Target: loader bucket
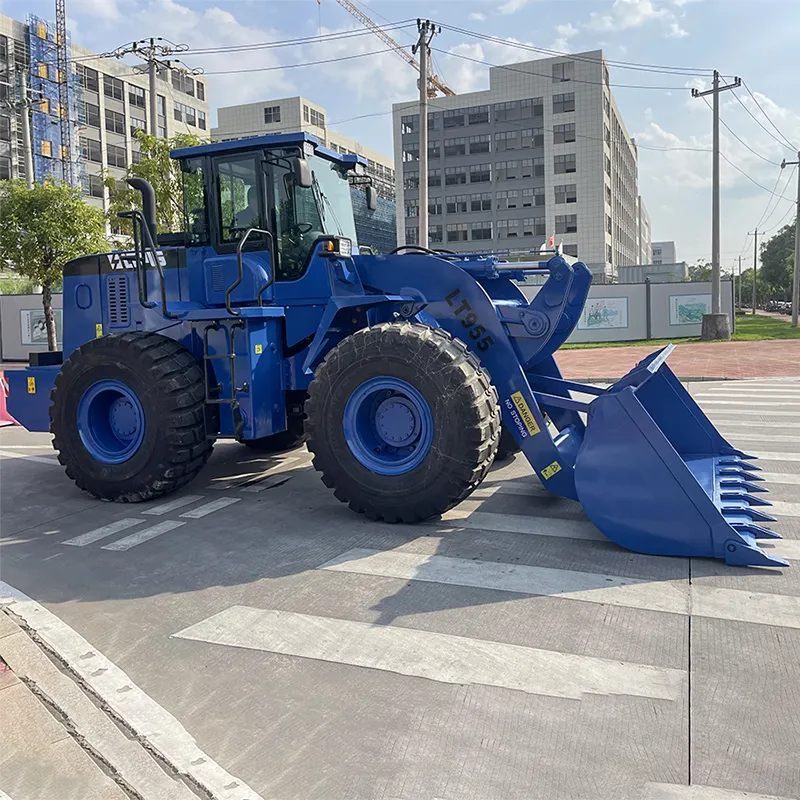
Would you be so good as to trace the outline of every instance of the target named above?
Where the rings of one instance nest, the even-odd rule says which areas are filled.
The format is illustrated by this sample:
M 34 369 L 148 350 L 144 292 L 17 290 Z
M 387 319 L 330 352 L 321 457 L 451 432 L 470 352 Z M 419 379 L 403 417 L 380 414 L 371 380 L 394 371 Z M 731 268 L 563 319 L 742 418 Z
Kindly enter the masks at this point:
M 757 539 L 780 538 L 778 534 L 757 524 L 775 519 L 759 509 L 771 505 L 759 496 L 767 490 L 760 485 L 752 457 L 735 448 L 720 434 L 665 363 L 672 345 L 650 356 L 590 404 L 585 435 L 575 463 L 575 487 L 586 514 L 601 532 L 625 548 L 648 554 L 724 558 L 729 565 L 788 566 L 787 562 L 759 548 Z

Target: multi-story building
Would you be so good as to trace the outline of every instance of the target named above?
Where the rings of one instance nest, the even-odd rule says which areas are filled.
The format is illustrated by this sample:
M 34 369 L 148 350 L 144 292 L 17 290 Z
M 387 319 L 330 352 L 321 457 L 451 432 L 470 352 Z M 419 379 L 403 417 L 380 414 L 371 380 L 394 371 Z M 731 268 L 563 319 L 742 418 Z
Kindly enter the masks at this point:
M 141 68 L 103 57 L 72 43 L 68 47 L 69 76 L 59 76 L 57 69 L 55 25 L 31 15 L 25 24 L 0 14 L 0 179 L 26 178 L 21 119 L 22 110 L 15 92 L 21 72 L 30 89 L 31 105 L 30 115 L 35 180 L 62 176 L 63 159 L 69 156 L 61 145 L 59 132 L 62 110 L 58 102 L 59 80 L 69 81 L 73 178 L 83 188 L 90 203 L 105 208 L 108 199 L 101 175 L 106 174 L 122 179 L 129 163 L 136 163 L 140 156 L 135 134 L 137 129 L 150 131 L 149 108 L 149 79 Z M 187 132 L 207 137 L 209 130 L 209 113 L 205 82 L 180 70 L 164 68 L 159 72 L 157 80 L 157 127 L 160 138 Z
M 327 127 L 325 108 L 299 96 L 240 105 L 218 108 L 218 127 L 211 129 L 212 139 L 223 140 L 243 138 L 272 133 L 304 131 L 316 136 L 324 145 L 337 152 L 361 155 L 368 161 L 367 174 L 371 176 L 380 198 L 395 200 L 395 166 L 391 159 Z
M 661 241 L 659 242 L 652 242 L 652 264 L 675 264 L 677 262 L 675 241 Z
M 489 90 L 432 99 L 429 109 L 428 176 L 419 175 L 419 118 L 416 101 L 394 104 L 394 135 L 397 176 L 398 240 L 410 244 L 418 242 L 419 181 L 427 178 L 429 189 L 429 242 L 458 252 L 496 250 L 518 254 L 537 249 L 552 236 L 566 254 L 579 257 L 602 279 L 612 279 L 617 266 L 638 263 L 637 150 L 622 121 L 609 84 L 609 72 L 601 50 L 490 68 Z
M 642 265 L 650 264 L 652 260 L 651 225 L 651 221 L 642 197 L 638 195 L 637 204 L 637 241 L 638 263 Z

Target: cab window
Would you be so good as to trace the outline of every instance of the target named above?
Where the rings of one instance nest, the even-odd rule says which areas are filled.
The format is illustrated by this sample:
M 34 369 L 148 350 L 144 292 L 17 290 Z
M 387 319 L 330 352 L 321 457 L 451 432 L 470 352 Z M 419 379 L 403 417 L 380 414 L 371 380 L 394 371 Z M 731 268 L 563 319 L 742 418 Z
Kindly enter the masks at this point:
M 184 229 L 186 233 L 188 244 L 197 245 L 203 245 L 208 244 L 209 238 L 206 197 L 205 193 L 203 167 L 204 160 L 199 158 L 181 160 L 181 167 L 184 209 Z
M 261 171 L 260 160 L 254 156 L 221 159 L 216 162 L 216 185 L 220 235 L 220 243 L 227 244 L 238 242 L 249 228 L 264 228 L 263 200 L 260 179 Z M 253 233 L 247 243 L 261 237 Z

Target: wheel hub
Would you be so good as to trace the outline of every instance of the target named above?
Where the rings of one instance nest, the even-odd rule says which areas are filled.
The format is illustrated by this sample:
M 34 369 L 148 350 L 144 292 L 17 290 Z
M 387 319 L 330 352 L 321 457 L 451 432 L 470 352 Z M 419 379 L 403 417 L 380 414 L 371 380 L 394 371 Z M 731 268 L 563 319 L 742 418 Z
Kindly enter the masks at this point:
M 111 427 L 115 434 L 122 438 L 127 439 L 131 438 L 136 431 L 138 420 L 136 411 L 131 401 L 124 397 L 120 397 L 112 403 L 109 415 Z
M 376 413 L 376 430 L 381 439 L 389 445 L 400 447 L 409 445 L 419 436 L 420 428 L 420 422 L 419 417 L 412 403 L 405 397 L 394 395 L 381 402 Z
M 78 431 L 84 446 L 91 457 L 104 464 L 120 464 L 131 458 L 138 450 L 144 438 L 145 420 L 143 409 L 135 392 L 124 382 L 114 379 L 104 379 L 96 382 L 86 389 L 78 405 L 77 423 Z

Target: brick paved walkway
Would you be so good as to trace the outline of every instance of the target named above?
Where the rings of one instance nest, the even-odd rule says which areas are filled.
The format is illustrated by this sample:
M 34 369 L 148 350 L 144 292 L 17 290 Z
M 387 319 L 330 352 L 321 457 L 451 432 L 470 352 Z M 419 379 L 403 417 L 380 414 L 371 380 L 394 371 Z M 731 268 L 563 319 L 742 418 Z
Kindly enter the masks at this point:
M 667 362 L 680 378 L 727 378 L 800 377 L 800 340 L 771 340 L 754 342 L 727 342 L 678 344 Z M 556 353 L 556 359 L 565 378 L 578 380 L 585 379 L 615 379 L 623 375 L 644 357 L 658 348 L 654 346 L 633 346 L 627 347 L 563 350 Z

